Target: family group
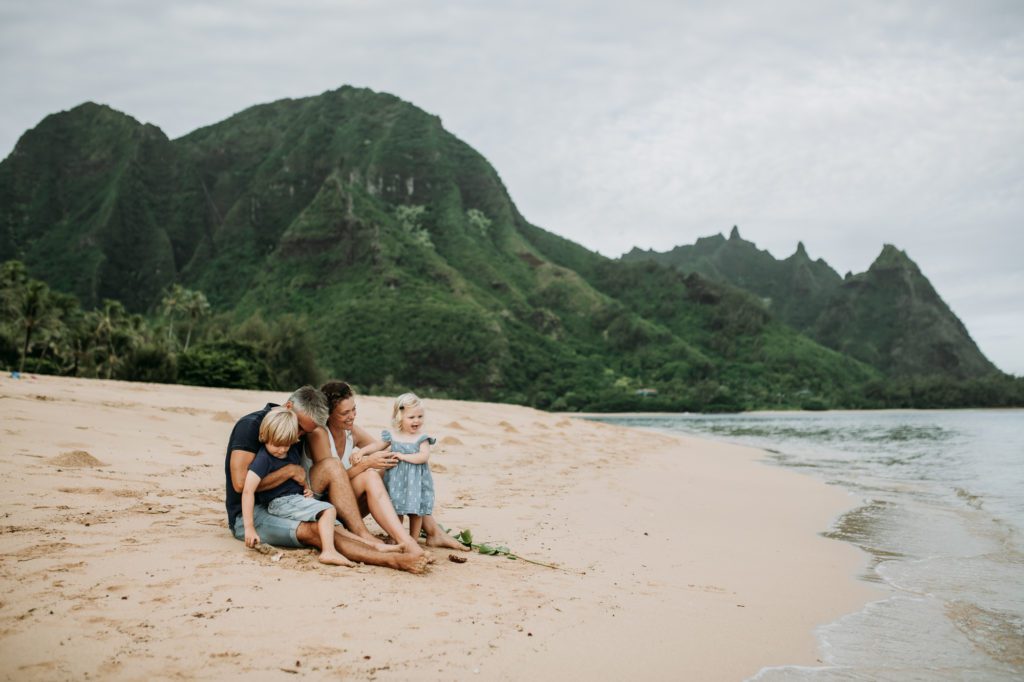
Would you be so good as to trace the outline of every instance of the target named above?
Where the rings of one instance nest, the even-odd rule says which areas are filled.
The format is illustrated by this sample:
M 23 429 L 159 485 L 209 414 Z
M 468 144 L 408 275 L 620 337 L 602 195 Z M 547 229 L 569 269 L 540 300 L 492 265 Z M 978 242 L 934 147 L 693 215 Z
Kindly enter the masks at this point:
M 356 425 L 356 402 L 353 390 L 346 382 L 332 381 L 319 388 L 304 386 L 293 393 L 283 405 L 270 404 L 241 418 L 232 429 L 226 452 L 225 467 L 228 524 L 235 537 L 251 548 L 263 543 L 281 547 L 317 547 L 322 563 L 347 566 L 360 562 L 420 573 L 432 559 L 418 541 L 422 533 L 427 547 L 468 549 L 444 531 L 433 516 L 434 488 L 428 462 L 434 439 L 424 432 L 424 408 L 420 398 L 409 392 L 398 397 L 393 406 L 391 428 L 376 436 Z M 371 533 L 363 521 L 368 513 L 389 536 L 387 543 Z M 409 528 L 404 527 L 404 517 L 409 516 Z

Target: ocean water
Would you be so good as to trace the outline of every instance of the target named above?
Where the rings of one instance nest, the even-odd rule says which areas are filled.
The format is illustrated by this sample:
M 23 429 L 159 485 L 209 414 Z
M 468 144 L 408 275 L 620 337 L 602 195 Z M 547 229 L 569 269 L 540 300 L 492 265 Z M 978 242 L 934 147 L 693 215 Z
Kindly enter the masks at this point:
M 925 680 L 1024 680 L 1024 410 L 957 410 L 953 411 L 903 411 L 763 413 L 732 415 L 608 415 L 593 418 L 606 422 L 713 438 L 767 449 L 777 465 L 798 469 L 856 493 L 863 503 L 838 519 L 825 535 L 860 546 L 870 558 L 862 579 L 884 586 L 886 597 L 817 630 L 824 664 L 818 667 L 781 667 L 762 670 L 754 680 L 892 680 L 897 682 Z

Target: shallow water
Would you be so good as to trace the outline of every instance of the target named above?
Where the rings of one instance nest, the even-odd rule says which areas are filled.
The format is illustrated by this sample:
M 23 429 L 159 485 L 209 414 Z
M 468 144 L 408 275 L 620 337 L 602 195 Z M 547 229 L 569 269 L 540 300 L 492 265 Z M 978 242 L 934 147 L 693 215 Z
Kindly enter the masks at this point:
M 593 418 L 606 422 L 707 437 L 764 448 L 776 464 L 799 469 L 856 493 L 864 504 L 840 517 L 826 535 L 861 546 L 871 558 L 863 579 L 886 586 L 889 596 L 818 630 L 824 665 L 817 667 L 783 667 L 761 670 L 755 680 L 1022 680 L 1024 674 L 1024 410 L 961 410 L 953 411 L 833 412 L 811 413 L 753 413 L 737 415 L 608 415 Z

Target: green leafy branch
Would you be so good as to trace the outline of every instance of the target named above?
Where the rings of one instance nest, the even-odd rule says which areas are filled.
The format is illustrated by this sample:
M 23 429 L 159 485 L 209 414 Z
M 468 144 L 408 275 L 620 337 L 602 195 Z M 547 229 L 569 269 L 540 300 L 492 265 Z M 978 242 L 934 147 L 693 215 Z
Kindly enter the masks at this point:
M 494 545 L 486 543 L 474 543 L 472 533 L 468 528 L 453 536 L 453 537 L 462 544 L 471 548 L 484 555 L 499 556 L 504 556 L 511 560 L 519 560 L 533 564 L 558 570 L 568 570 L 563 567 L 527 558 L 513 553 L 508 547 L 499 545 Z

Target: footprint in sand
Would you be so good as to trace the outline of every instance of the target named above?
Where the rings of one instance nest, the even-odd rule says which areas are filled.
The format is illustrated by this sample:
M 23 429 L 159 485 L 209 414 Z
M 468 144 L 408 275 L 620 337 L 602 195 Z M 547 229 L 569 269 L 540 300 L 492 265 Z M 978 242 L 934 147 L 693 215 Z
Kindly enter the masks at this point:
M 556 422 L 555 426 L 559 428 L 566 428 L 572 426 L 572 422 L 568 419 L 562 419 Z
M 443 425 L 447 428 L 465 430 L 465 428 L 457 421 L 453 421 Z
M 504 420 L 498 423 L 501 427 L 507 432 L 512 433 L 518 433 L 518 430 L 511 424 Z
M 77 487 L 61 487 L 57 489 L 60 493 L 77 494 L 85 494 L 98 495 L 107 492 L 105 488 L 99 487 L 81 488 Z
M 237 419 L 229 413 L 225 411 L 219 411 L 221 412 L 214 413 L 211 418 L 215 421 L 225 423 L 234 423 Z
M 429 461 L 429 468 L 431 472 L 440 473 L 447 473 L 448 469 L 443 465 L 434 461 Z
M 201 456 L 203 453 L 197 450 L 182 450 L 178 451 L 178 455 L 179 454 L 192 457 Z
M 463 442 L 457 438 L 452 436 L 446 436 L 440 440 L 441 445 L 450 446 L 458 446 L 463 445 Z

